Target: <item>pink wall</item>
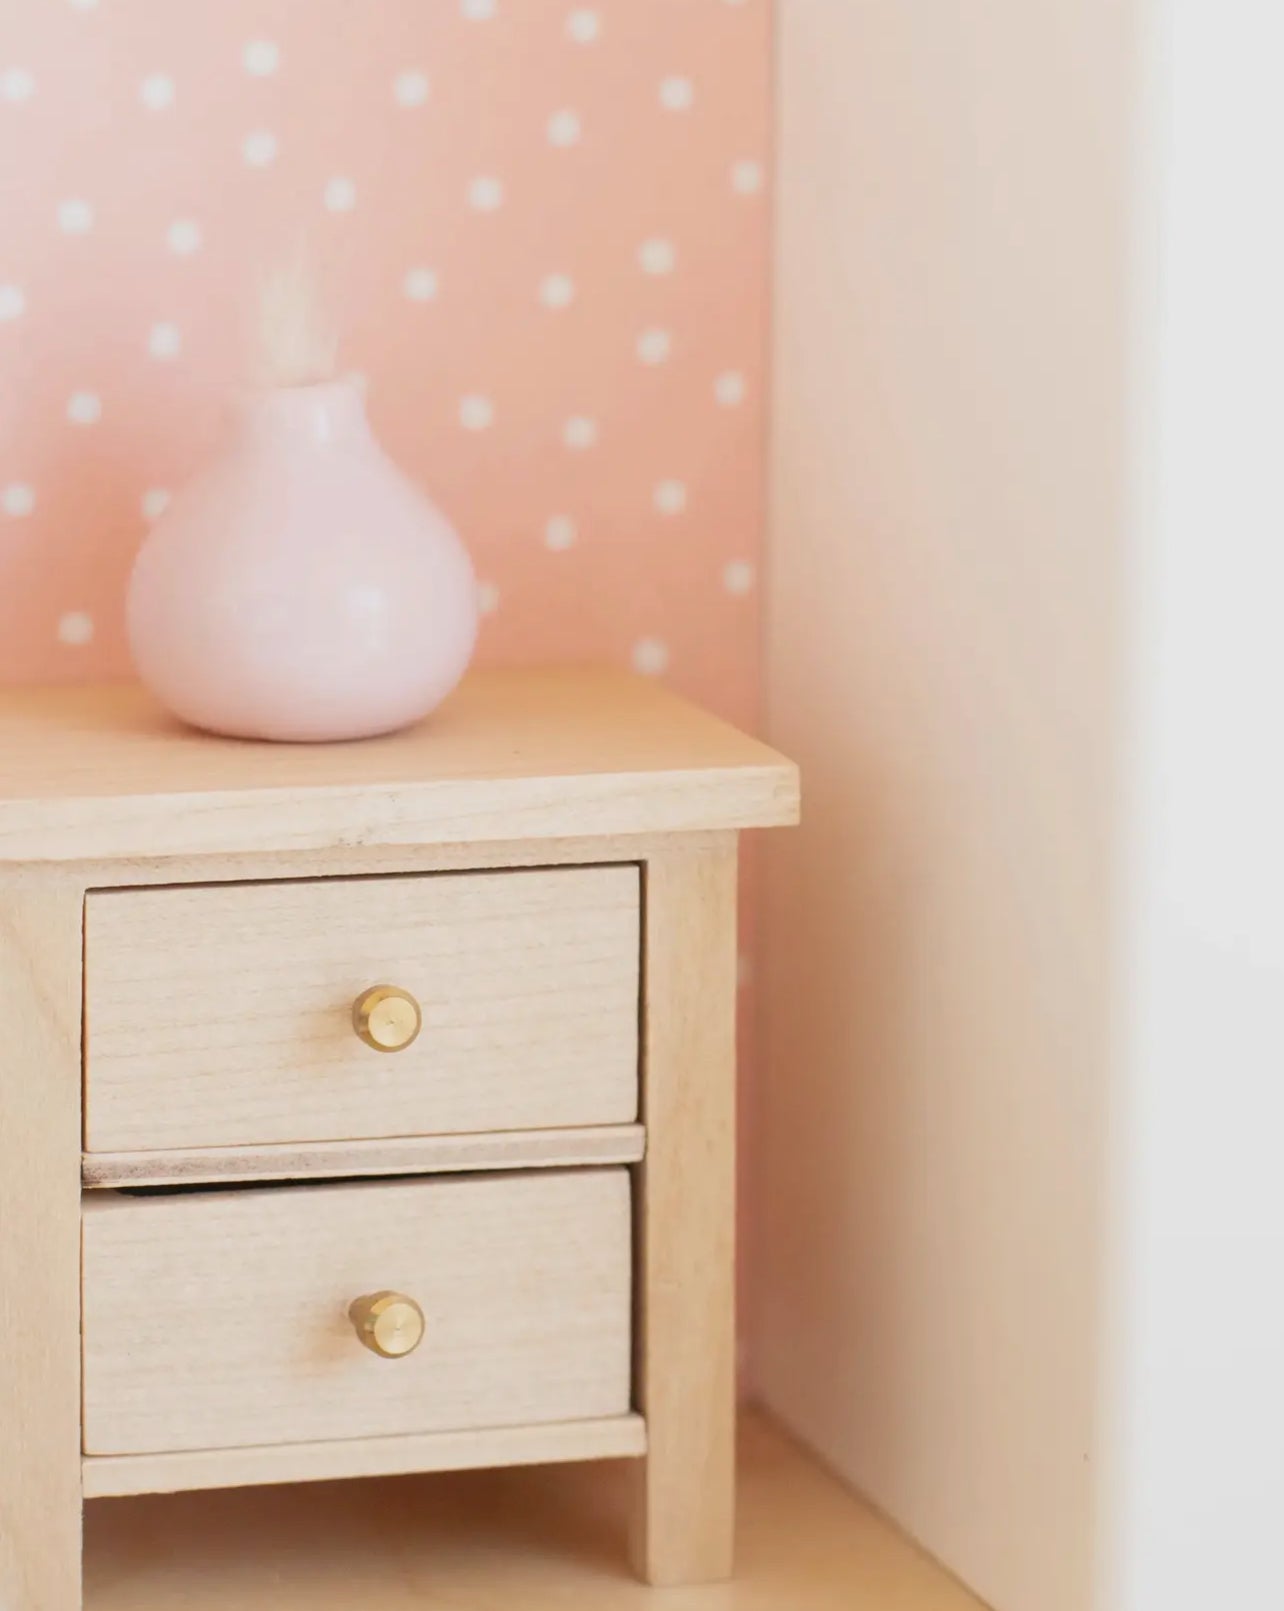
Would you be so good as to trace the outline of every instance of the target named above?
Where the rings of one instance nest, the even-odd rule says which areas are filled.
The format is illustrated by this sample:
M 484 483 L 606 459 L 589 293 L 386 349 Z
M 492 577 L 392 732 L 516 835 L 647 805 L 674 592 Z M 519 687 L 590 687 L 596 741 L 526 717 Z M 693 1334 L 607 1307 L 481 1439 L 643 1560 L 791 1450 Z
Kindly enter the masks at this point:
M 261 273 L 303 242 L 322 266 L 343 336 L 343 365 L 367 374 L 372 416 L 387 445 L 460 524 L 485 582 L 484 660 L 631 659 L 741 721 L 755 717 L 767 239 L 768 0 L 745 0 L 353 0 L 10 0 L 0 44 L 0 680 L 86 679 L 127 674 L 120 599 L 150 494 L 175 486 L 207 449 L 226 393 L 244 370 L 245 331 Z M 486 398 L 492 423 L 467 429 L 468 398 Z
M 172 0 L 0 0 L 0 681 L 117 678 L 130 672 L 122 630 L 122 589 L 152 501 L 177 484 L 209 448 L 227 391 L 241 380 L 262 273 L 304 249 L 320 265 L 343 336 L 342 365 L 366 374 L 373 422 L 387 445 L 461 527 L 484 583 L 483 662 L 603 659 L 658 673 L 735 721 L 756 724 L 767 295 L 770 0 Z M 588 443 L 567 426 L 590 420 Z

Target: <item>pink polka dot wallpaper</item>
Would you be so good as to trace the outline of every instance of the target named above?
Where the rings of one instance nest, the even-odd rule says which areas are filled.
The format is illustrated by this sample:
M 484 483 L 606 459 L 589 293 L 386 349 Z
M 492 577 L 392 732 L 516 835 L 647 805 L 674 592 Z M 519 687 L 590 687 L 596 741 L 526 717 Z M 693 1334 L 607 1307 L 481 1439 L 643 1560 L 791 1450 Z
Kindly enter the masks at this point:
M 123 589 L 135 548 L 170 493 L 213 446 L 226 399 L 248 374 L 249 338 L 262 279 L 303 251 L 315 266 L 341 339 L 339 367 L 365 376 L 372 422 L 387 447 L 460 527 L 482 579 L 482 661 L 606 660 L 658 675 L 744 724 L 755 721 L 768 247 L 769 0 L 97 0 L 4 0 L 0 39 L 0 680 L 85 680 L 130 674 L 122 623 Z

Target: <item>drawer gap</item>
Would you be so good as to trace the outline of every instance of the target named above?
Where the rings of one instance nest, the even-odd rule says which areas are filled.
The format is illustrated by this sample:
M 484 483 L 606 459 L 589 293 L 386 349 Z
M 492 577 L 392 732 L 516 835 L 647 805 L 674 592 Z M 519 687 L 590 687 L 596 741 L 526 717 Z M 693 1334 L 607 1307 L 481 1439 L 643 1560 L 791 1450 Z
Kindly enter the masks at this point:
M 642 863 L 635 858 L 577 861 L 524 861 L 517 865 L 471 867 L 466 865 L 420 870 L 387 869 L 366 873 L 346 870 L 327 879 L 314 874 L 303 874 L 280 878 L 232 876 L 224 878 L 189 879 L 166 882 L 154 881 L 142 886 L 150 890 L 181 890 L 255 888 L 265 886 L 314 885 L 321 881 L 357 884 L 391 880 L 437 880 L 461 877 L 511 877 L 514 873 L 584 871 L 623 867 L 642 868 Z M 141 886 L 136 882 L 127 884 L 91 884 L 86 893 L 131 893 Z
M 386 1186 L 413 1185 L 430 1179 L 434 1182 L 464 1182 L 518 1178 L 529 1171 L 460 1171 L 426 1177 L 415 1173 L 379 1176 L 349 1175 L 248 1181 L 175 1183 L 143 1186 L 121 1186 L 94 1196 L 144 1199 L 235 1195 L 248 1192 L 283 1193 L 326 1187 L 367 1187 L 373 1190 Z M 550 1175 L 577 1173 L 576 1168 L 548 1167 L 539 1173 Z M 597 1165 L 584 1165 L 588 1169 L 601 1167 Z

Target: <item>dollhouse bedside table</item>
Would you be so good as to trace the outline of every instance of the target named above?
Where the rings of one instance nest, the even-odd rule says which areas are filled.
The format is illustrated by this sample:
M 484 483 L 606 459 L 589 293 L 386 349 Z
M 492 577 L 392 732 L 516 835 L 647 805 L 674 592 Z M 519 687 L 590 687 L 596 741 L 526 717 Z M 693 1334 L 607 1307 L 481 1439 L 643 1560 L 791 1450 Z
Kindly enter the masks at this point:
M 131 688 L 0 694 L 0 1605 L 7 1611 L 72 1611 L 80 1605 L 81 1502 L 97 1496 L 620 1456 L 638 1457 L 635 1565 L 654 1584 L 720 1579 L 731 1572 L 734 1377 L 733 1256 L 735 896 L 738 830 L 797 821 L 797 771 L 783 758 L 644 680 L 594 671 L 476 674 L 425 727 L 366 743 L 297 749 L 212 739 L 175 727 Z

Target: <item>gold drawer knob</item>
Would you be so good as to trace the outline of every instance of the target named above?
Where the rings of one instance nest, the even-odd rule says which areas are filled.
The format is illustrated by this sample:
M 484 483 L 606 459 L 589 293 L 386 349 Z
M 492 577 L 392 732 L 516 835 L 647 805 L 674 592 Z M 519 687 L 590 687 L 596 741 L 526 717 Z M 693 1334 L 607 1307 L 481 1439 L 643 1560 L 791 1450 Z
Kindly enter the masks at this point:
M 378 1051 L 393 1052 L 406 1048 L 416 1039 L 422 1026 L 422 1014 L 419 1004 L 409 992 L 390 985 L 378 985 L 365 990 L 356 1000 L 353 1007 L 353 1024 L 359 1038 L 368 1046 Z
M 365 1347 L 383 1358 L 401 1358 L 413 1352 L 423 1340 L 425 1329 L 425 1317 L 419 1305 L 410 1297 L 391 1291 L 384 1291 L 356 1299 L 350 1306 L 349 1315 L 359 1339 Z

